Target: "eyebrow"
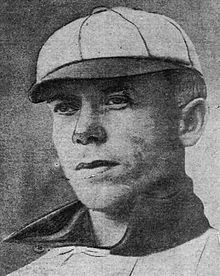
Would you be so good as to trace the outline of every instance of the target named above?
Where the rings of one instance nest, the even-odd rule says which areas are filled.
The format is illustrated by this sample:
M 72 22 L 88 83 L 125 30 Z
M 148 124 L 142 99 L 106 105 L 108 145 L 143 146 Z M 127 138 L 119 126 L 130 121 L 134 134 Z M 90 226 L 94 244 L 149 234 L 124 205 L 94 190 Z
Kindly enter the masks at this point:
M 77 96 L 73 88 L 71 88 L 71 93 L 68 93 L 68 91 L 70 88 L 63 86 L 58 88 L 53 87 L 51 92 L 48 96 L 47 101 L 46 99 L 47 103 L 49 103 L 58 100 L 62 101 L 71 100 L 81 100 L 81 98 L 78 94 Z
M 70 100 L 81 100 L 81 97 L 75 93 L 74 88 L 68 85 L 73 83 L 67 79 L 68 80 L 64 79 L 66 80 L 58 82 L 53 83 L 53 82 L 48 85 L 47 87 L 48 97 L 46 100 L 47 104 L 57 100 L 63 101 Z M 134 93 L 134 89 L 128 85 L 124 85 L 124 83 L 118 83 L 120 84 L 110 86 L 100 91 L 104 94 L 102 95 L 107 95 L 120 92 L 128 95 L 132 95 Z M 70 89 L 71 89 L 71 93 L 65 93 Z
M 67 95 L 60 93 L 61 94 L 56 94 L 52 97 L 48 98 L 46 102 L 49 103 L 50 103 L 54 101 L 60 100 L 61 101 L 77 100 L 80 100 L 81 102 L 81 97 L 77 95 Z
M 48 81 L 45 82 L 41 84 L 41 93 L 46 95 L 44 97 L 47 103 L 57 100 L 63 100 L 67 98 L 68 97 L 69 99 L 72 95 L 70 97 L 70 93 L 66 93 L 71 90 L 71 94 L 74 94 L 75 90 L 75 82 L 71 79 L 67 79 L 69 78 L 65 79 L 59 79 Z M 66 95 L 69 94 L 68 96 Z
M 112 93 L 123 92 L 127 94 L 128 93 L 132 91 L 132 89 L 130 87 L 126 86 L 116 85 L 118 86 L 112 86 L 105 89 L 101 90 L 104 94 L 108 94 L 107 95 Z

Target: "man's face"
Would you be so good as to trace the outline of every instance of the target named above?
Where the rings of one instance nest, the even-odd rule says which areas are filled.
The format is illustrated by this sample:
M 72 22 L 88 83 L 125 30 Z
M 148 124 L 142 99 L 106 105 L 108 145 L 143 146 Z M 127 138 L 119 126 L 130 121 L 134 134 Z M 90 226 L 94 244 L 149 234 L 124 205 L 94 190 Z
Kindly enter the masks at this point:
M 174 145 L 177 135 L 177 122 L 176 118 L 177 110 L 170 94 L 171 93 L 169 85 L 161 72 L 156 74 L 146 75 L 123 78 L 91 80 L 84 80 L 71 82 L 53 89 L 56 95 L 48 104 L 53 113 L 54 122 L 53 127 L 53 139 L 63 169 L 78 198 L 89 208 L 96 210 L 109 210 L 123 201 L 128 200 L 143 192 L 150 192 L 155 181 L 174 173 L 175 169 L 175 149 Z

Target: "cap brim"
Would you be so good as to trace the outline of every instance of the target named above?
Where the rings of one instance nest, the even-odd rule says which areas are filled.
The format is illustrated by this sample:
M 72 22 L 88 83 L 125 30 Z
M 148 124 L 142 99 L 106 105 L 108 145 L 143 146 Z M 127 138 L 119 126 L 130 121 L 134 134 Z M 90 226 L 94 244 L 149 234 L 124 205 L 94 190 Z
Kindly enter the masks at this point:
M 167 60 L 156 59 L 142 58 L 136 58 L 120 57 L 118 58 L 108 58 L 85 60 L 79 62 L 75 62 L 63 65 L 62 67 L 57 68 L 49 73 L 43 78 L 33 85 L 29 91 L 29 98 L 31 102 L 36 103 L 46 101 L 49 96 L 47 91 L 48 83 L 51 81 L 57 81 L 61 79 L 95 79 L 112 78 L 130 76 L 138 75 L 172 69 L 186 68 L 190 68 L 190 64 L 183 64 L 179 61 L 175 62 Z

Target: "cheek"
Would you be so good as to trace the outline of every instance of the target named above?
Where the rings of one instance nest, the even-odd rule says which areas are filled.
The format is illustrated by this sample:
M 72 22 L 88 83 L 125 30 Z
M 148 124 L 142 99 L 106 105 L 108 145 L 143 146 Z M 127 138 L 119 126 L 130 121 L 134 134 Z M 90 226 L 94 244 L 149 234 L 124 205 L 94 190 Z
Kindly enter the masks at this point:
M 135 180 L 145 176 L 150 179 L 154 176 L 159 176 L 161 172 L 165 171 L 165 167 L 168 154 L 167 153 L 170 149 L 166 144 L 168 145 L 169 136 L 166 124 L 161 121 L 153 112 L 155 111 L 149 108 L 146 110 L 140 110 L 130 113 L 129 112 L 125 113 L 120 117 L 118 116 L 115 121 L 114 128 L 109 125 L 110 139 L 111 147 L 116 155 L 124 164 L 126 173 L 125 172 L 126 179 L 131 179 Z
M 121 154 L 129 156 L 134 156 L 138 151 L 138 154 L 145 151 L 154 145 L 156 141 L 155 121 L 151 115 L 150 110 L 145 110 L 133 111 L 127 110 L 122 113 L 116 114 L 112 119 L 110 115 L 109 121 L 106 122 L 108 134 L 109 134 L 109 143 L 114 152 L 119 155 Z
M 73 146 L 72 141 L 72 135 L 75 124 L 74 122 L 65 122 L 61 119 L 56 119 L 54 120 L 53 129 L 53 141 L 56 148 L 59 156 L 62 158 L 67 155 L 68 151 L 70 151 Z

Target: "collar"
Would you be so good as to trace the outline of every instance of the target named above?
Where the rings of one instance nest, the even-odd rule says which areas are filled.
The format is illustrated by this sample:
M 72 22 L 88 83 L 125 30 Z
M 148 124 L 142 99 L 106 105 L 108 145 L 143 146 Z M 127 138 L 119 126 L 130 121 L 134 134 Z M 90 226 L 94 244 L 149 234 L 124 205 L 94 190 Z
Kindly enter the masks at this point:
M 175 178 L 164 179 L 155 183 L 154 190 L 151 194 L 147 193 L 139 195 L 136 200 L 135 205 L 131 213 L 128 227 L 124 236 L 120 242 L 110 248 L 102 248 L 109 249 L 111 254 L 127 256 L 142 256 L 165 250 L 182 244 L 203 234 L 210 226 L 208 221 L 204 214 L 204 210 L 202 202 L 193 192 L 193 187 L 191 179 L 187 177 L 185 179 L 178 182 L 178 186 Z M 71 246 L 82 246 L 98 248 L 92 226 L 88 209 L 79 201 L 69 203 L 62 207 L 51 212 L 12 234 L 3 241 L 10 242 L 34 244 L 39 244 L 50 247 Z M 172 187 L 181 187 L 177 191 Z

